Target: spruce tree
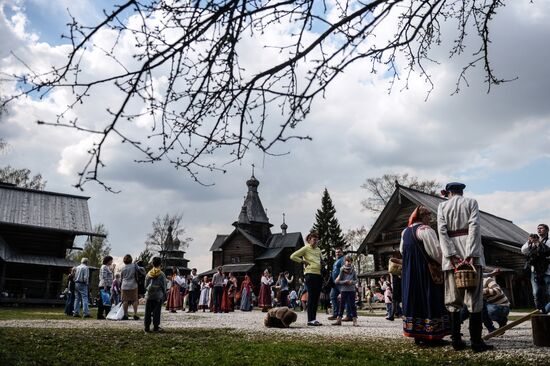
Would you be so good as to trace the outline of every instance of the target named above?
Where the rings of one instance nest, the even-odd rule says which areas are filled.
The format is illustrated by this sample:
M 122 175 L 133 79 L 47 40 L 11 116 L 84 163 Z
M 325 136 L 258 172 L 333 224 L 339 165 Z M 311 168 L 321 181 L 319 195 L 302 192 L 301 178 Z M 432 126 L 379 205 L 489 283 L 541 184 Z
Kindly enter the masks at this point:
M 327 189 L 325 188 L 322 198 L 321 204 L 321 208 L 317 210 L 316 217 L 316 221 L 311 230 L 317 231 L 319 235 L 319 241 L 318 245 L 330 269 L 333 263 L 332 252 L 334 248 L 339 247 L 345 248 L 345 239 L 336 216 L 336 210 L 333 204 Z

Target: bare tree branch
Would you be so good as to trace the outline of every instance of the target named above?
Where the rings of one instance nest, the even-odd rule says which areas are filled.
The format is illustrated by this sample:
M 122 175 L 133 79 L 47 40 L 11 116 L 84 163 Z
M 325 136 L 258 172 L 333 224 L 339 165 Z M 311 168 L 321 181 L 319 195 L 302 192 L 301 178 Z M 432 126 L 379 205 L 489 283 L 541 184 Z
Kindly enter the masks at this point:
M 98 175 L 105 164 L 102 158 L 105 145 L 111 142 L 110 135 L 135 148 L 142 157 L 135 160 L 149 163 L 166 160 L 198 181 L 200 169 L 225 172 L 225 165 L 243 158 L 252 147 L 269 154 L 279 145 L 290 140 L 309 140 L 309 136 L 292 132 L 308 114 L 315 99 L 321 97 L 338 76 L 359 60 L 370 60 L 370 73 L 388 72 L 389 91 L 398 81 L 407 89 L 410 75 L 419 73 L 427 82 L 427 97 L 434 86 L 426 67 L 427 62 L 438 62 L 430 56 L 432 48 L 441 44 L 442 23 L 455 22 L 459 34 L 450 50 L 450 57 L 465 53 L 468 39 L 480 44 L 458 76 L 455 92 L 465 82 L 469 70 L 481 63 L 485 72 L 488 89 L 505 81 L 495 76 L 490 59 L 490 24 L 504 2 L 500 0 L 336 0 L 330 3 L 310 0 L 284 1 L 236 0 L 202 1 L 133 0 L 114 7 L 98 25 L 87 26 L 72 18 L 67 37 L 72 47 L 66 62 L 45 72 L 34 71 L 27 64 L 27 72 L 10 76 L 22 87 L 19 93 L 3 99 L 1 107 L 22 96 L 45 97 L 56 90 L 69 90 L 73 101 L 54 120 L 43 124 L 69 127 L 97 136 L 76 185 L 79 189 L 92 180 L 110 189 Z M 117 92 L 105 107 L 108 118 L 86 124 L 69 113 L 107 89 L 115 88 Z M 262 43 L 266 52 L 279 51 L 270 64 L 255 69 L 241 60 L 247 53 L 246 45 L 253 40 Z M 113 67 L 109 75 L 90 75 L 85 68 L 92 49 L 98 49 Z M 144 136 L 139 134 L 135 125 L 137 118 L 150 120 L 150 132 Z M 285 27 L 289 33 L 274 44 L 264 40 L 264 35 L 275 34 Z M 99 36 L 107 33 L 113 36 L 111 45 L 97 44 Z M 214 162 L 213 155 L 225 157 L 221 167 Z M 391 34 L 381 33 L 390 26 L 396 30 Z M 133 42 L 132 54 L 128 57 L 129 39 Z M 167 83 L 158 82 L 166 77 Z

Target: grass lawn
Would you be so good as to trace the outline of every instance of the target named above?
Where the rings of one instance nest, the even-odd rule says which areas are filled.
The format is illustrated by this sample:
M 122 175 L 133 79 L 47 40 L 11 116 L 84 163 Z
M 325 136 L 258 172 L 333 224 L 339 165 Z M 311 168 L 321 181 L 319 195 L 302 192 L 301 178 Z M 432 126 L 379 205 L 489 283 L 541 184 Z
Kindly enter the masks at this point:
M 310 337 L 256 334 L 244 333 L 226 329 L 170 329 L 160 334 L 144 334 L 141 330 L 100 327 L 92 329 L 79 329 L 75 327 L 64 329 L 42 328 L 0 328 L 0 365 L 129 365 L 260 365 L 316 365 L 435 365 L 448 364 L 481 365 L 525 365 L 523 361 L 515 358 L 497 359 L 490 353 L 475 355 L 470 352 L 453 352 L 450 347 L 438 348 L 416 347 L 410 339 L 353 340 L 349 341 Z M 52 320 L 69 319 L 76 322 L 85 320 L 66 317 L 60 307 L 50 308 L 0 308 L 0 320 L 16 319 L 21 320 L 29 319 Z M 93 308 L 91 312 L 94 318 L 98 309 Z
M 60 307 L 0 307 L 0 320 L 22 319 L 51 320 L 62 320 L 66 319 L 83 320 L 81 312 L 80 318 L 73 318 L 64 314 L 64 309 Z M 90 308 L 90 314 L 93 320 L 97 317 L 97 308 Z M 143 316 L 143 312 L 138 312 L 138 316 Z M 133 308 L 130 308 L 130 314 L 133 315 Z
M 488 353 L 484 358 L 469 358 L 470 352 L 454 352 L 449 348 L 419 348 L 406 339 L 346 342 L 315 338 L 311 339 L 240 333 L 223 329 L 170 330 L 159 334 L 146 334 L 137 330 L 111 329 L 49 329 L 27 328 L 2 328 L 0 332 L 0 364 L 5 365 L 201 365 L 308 365 L 385 365 L 392 364 L 415 365 L 439 364 L 488 365 L 503 365 L 503 360 L 492 360 Z M 507 360 L 506 365 L 523 364 L 520 360 Z

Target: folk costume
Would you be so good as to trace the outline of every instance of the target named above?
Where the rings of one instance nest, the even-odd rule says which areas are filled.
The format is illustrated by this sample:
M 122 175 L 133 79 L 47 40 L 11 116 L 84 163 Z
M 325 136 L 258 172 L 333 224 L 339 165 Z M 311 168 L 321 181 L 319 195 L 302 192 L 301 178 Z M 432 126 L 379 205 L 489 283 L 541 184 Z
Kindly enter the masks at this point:
M 199 309 L 203 309 L 203 313 L 208 307 L 209 309 L 210 291 L 210 287 L 209 282 L 205 281 L 204 280 L 201 284 L 200 294 L 199 303 Z
M 225 313 L 232 312 L 234 311 L 234 298 L 235 286 L 233 281 L 230 276 L 230 278 L 225 280 L 224 283 L 223 289 L 222 300 L 221 311 Z
M 263 273 L 261 280 L 261 284 L 258 302 L 258 306 L 263 309 L 261 310 L 268 311 L 266 310 L 272 307 L 271 285 L 273 284 L 273 278 L 267 276 L 270 274 Z
M 241 285 L 241 295 L 240 310 L 245 311 L 251 311 L 252 309 L 252 284 L 249 276 L 245 274 L 245 277 Z
M 182 278 L 175 273 L 171 277 L 171 285 L 168 294 L 166 305 L 166 310 L 169 310 L 171 312 L 175 312 L 183 309 L 183 297 L 181 293 L 181 286 L 185 284 L 185 279 Z
M 444 285 L 434 283 L 428 267 L 428 259 L 440 264 L 442 255 L 436 233 L 429 225 L 423 224 L 419 213 L 426 208 L 418 207 L 411 215 L 408 226 L 402 233 L 400 248 L 403 258 L 403 262 L 401 282 L 402 286 L 402 300 L 404 317 L 403 324 L 403 336 L 414 338 L 416 343 L 424 342 L 428 344 L 441 339 L 446 335 L 450 334 L 449 316 L 444 303 Z
M 453 346 L 456 350 L 463 349 L 465 345 L 461 338 L 460 310 L 465 306 L 471 314 L 469 326 L 472 348 L 476 353 L 493 348 L 485 344 L 481 338 L 482 325 L 481 316 L 483 305 L 483 297 L 482 272 L 485 262 L 481 238 L 480 219 L 478 204 L 476 200 L 461 196 L 465 185 L 460 183 L 448 183 L 443 195 L 453 194 L 449 199 L 439 204 L 437 218 L 440 244 L 443 256 L 442 261 L 442 268 L 444 272 L 445 296 L 445 304 L 451 315 L 451 321 Z M 452 260 L 455 255 L 465 260 L 469 260 L 475 267 L 477 273 L 476 282 L 476 287 L 472 289 L 457 289 L 454 278 L 454 266 Z

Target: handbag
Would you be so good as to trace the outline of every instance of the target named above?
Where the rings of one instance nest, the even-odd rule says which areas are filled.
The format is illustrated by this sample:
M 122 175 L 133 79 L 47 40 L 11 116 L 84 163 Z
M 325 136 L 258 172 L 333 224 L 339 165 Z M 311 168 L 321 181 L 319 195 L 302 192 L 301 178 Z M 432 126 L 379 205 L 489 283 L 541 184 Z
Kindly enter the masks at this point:
M 420 244 L 420 241 L 415 233 L 418 227 L 414 229 L 413 234 L 416 243 L 423 255 L 426 260 L 428 265 L 428 269 L 432 280 L 435 284 L 440 285 L 444 283 L 444 275 L 440 264 L 429 257 L 423 245 Z
M 100 300 L 101 300 L 103 305 L 106 306 L 111 306 L 111 301 L 110 294 L 106 291 L 103 289 L 101 289 L 100 292 Z
M 393 275 L 401 277 L 402 273 L 402 259 L 395 258 L 391 258 L 389 259 L 388 268 L 388 272 Z

